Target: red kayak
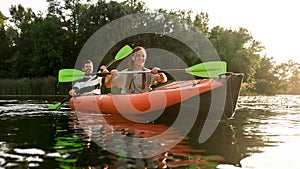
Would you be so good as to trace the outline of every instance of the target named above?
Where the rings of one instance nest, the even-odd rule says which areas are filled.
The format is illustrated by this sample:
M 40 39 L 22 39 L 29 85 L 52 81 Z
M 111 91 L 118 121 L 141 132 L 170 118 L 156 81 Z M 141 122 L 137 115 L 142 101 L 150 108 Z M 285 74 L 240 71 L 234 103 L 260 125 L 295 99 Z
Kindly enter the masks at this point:
M 166 84 L 156 88 L 153 91 L 144 93 L 127 95 L 115 94 L 92 95 L 72 97 L 70 100 L 70 106 L 73 111 L 85 111 L 99 113 L 104 113 L 113 114 L 118 113 L 122 114 L 135 115 L 145 114 L 161 110 L 166 110 L 198 96 L 202 97 L 205 96 L 199 105 L 199 111 L 206 106 L 211 104 L 205 102 L 211 102 L 211 91 L 221 91 L 220 94 L 225 100 L 225 106 L 224 113 L 228 117 L 233 117 L 241 83 L 243 78 L 243 74 L 226 73 L 218 78 L 208 79 L 201 79 L 181 81 L 177 81 Z

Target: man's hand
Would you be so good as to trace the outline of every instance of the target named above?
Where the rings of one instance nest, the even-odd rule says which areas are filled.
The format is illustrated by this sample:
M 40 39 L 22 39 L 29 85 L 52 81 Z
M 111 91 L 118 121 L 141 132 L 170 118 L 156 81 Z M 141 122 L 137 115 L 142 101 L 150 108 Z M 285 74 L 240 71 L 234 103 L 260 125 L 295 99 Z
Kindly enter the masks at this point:
M 69 91 L 69 95 L 74 96 L 76 95 L 76 93 L 74 89 L 72 89 Z

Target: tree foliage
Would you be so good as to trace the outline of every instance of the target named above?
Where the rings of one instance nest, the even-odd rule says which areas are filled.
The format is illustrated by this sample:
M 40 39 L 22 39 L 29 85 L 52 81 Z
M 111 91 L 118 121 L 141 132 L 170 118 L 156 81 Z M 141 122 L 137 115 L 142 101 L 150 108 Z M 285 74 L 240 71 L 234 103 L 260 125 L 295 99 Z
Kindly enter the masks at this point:
M 277 91 L 277 93 L 291 93 L 291 91 L 296 90 L 298 90 L 298 88 L 296 85 L 300 83 L 299 78 L 298 71 L 299 73 L 299 64 L 296 63 L 291 60 L 286 63 L 282 63 L 278 65 L 275 66 L 274 72 L 273 72 L 275 77 L 278 79 L 275 84 L 275 87 Z
M 7 18 L 3 15 L 1 11 L 0 12 L 0 28 L 3 29 L 4 29 L 4 25 L 5 21 Z
M 255 76 L 255 87 L 257 92 L 261 94 L 266 94 L 270 95 L 275 94 L 275 85 L 278 79 L 274 74 L 273 71 L 274 73 L 275 60 L 274 62 L 273 58 L 268 58 L 267 56 L 263 56 L 265 57 L 261 58 L 260 63 L 256 71 Z
M 241 72 L 245 74 L 245 80 L 248 82 L 253 80 L 254 75 L 259 63 L 260 57 L 259 52 L 261 52 L 263 48 L 259 42 L 255 41 L 247 29 L 241 28 L 236 31 L 230 29 L 228 30 L 223 28 L 219 26 L 215 26 L 211 31 L 209 39 L 214 45 L 219 54 L 220 58 L 228 63 L 228 71 L 237 72 Z
M 62 42 L 64 38 L 66 33 L 62 28 L 58 18 L 52 17 L 47 17 L 42 21 L 33 23 L 30 34 L 32 38 L 33 42 L 33 50 L 30 56 L 31 60 L 32 66 L 29 73 L 33 76 L 37 75 L 43 77 L 50 76 L 48 75 L 55 76 L 58 74 L 58 69 L 60 69 L 63 64 L 63 56 L 62 58 L 63 49 L 61 45 L 61 40 Z M 42 66 L 46 64 L 48 66 Z
M 172 51 L 188 64 L 191 65 L 201 62 L 189 48 L 180 42 L 168 37 L 169 34 L 175 31 L 182 33 L 187 29 L 191 29 L 206 36 L 219 54 L 220 59 L 226 61 L 228 65 L 228 71 L 235 72 L 240 72 L 245 74 L 245 81 L 254 85 L 247 85 L 255 87 L 251 91 L 255 90 L 259 94 L 292 93 L 300 93 L 298 87 L 300 82 L 299 71 L 299 64 L 295 63 L 291 61 L 277 65 L 273 59 L 269 57 L 260 55 L 264 48 L 259 41 L 255 40 L 246 28 L 240 28 L 236 30 L 226 29 L 220 26 L 209 28 L 209 17 L 208 13 L 202 12 L 194 15 L 192 11 L 177 10 L 169 11 L 162 9 L 151 11 L 145 7 L 145 3 L 139 0 L 125 0 L 122 2 L 99 0 L 94 4 L 89 0 L 47 0 L 48 4 L 48 10 L 46 14 L 35 14 L 31 8 L 25 8 L 21 5 L 16 6 L 12 5 L 10 9 L 10 16 L 5 16 L 0 12 L 0 64 L 2 65 L 0 69 L 0 76 L 3 78 L 16 78 L 57 76 L 57 73 L 60 69 L 73 67 L 79 52 L 90 36 L 103 26 L 119 18 L 131 14 L 144 13 L 149 16 L 143 19 L 144 21 L 136 24 L 143 24 L 147 23 L 147 27 L 155 26 L 159 30 L 159 34 L 148 34 L 138 35 L 130 39 L 126 39 L 122 43 L 142 45 L 146 47 L 163 47 L 167 50 Z M 193 36 L 186 35 L 189 41 L 193 43 Z M 173 17 L 161 17 L 161 14 L 167 14 Z M 129 27 L 132 25 L 124 25 L 124 29 Z M 156 20 L 155 25 L 151 20 Z

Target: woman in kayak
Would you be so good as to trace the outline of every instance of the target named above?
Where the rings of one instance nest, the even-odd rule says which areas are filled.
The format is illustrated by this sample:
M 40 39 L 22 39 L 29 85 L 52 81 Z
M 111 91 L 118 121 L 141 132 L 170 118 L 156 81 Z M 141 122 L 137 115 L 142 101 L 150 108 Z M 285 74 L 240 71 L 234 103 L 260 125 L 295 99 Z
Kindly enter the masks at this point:
M 158 82 L 166 82 L 167 78 L 165 74 L 159 72 L 160 68 L 154 67 L 151 71 L 151 73 L 126 74 L 123 74 L 119 73 L 118 75 L 118 70 L 115 69 L 111 70 L 111 75 L 106 77 L 106 86 L 107 88 L 111 88 L 113 86 L 117 86 L 117 87 L 122 89 L 121 94 L 143 93 L 144 92 L 151 91 L 151 85 L 152 85 Z M 138 46 L 134 48 L 132 53 L 129 57 L 129 59 L 128 68 L 122 71 L 149 71 L 151 70 L 144 67 L 144 66 L 147 56 L 145 49 L 142 47 Z

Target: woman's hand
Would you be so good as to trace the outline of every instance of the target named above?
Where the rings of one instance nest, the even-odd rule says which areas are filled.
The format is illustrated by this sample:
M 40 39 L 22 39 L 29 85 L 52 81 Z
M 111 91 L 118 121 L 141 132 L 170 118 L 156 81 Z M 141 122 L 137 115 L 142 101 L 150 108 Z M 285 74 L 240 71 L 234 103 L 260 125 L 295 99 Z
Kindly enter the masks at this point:
M 156 74 L 160 75 L 156 77 L 156 81 L 159 82 L 167 82 L 167 78 L 165 74 L 161 71 L 160 72 L 160 68 L 156 67 L 155 67 L 153 68 L 152 68 L 151 72 L 152 74 Z
M 109 88 L 110 88 L 114 85 L 113 80 L 116 75 L 118 72 L 118 70 L 117 69 L 113 69 L 112 71 L 111 69 L 110 75 L 107 75 L 105 79 L 106 87 Z
M 100 67 L 100 71 L 103 72 L 109 72 L 107 69 L 107 67 L 103 65 L 103 66 Z
M 158 74 L 160 69 L 161 68 L 155 67 L 153 67 L 151 71 L 152 74 Z

